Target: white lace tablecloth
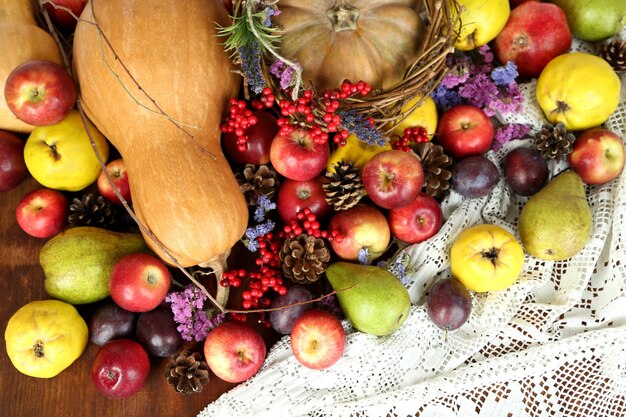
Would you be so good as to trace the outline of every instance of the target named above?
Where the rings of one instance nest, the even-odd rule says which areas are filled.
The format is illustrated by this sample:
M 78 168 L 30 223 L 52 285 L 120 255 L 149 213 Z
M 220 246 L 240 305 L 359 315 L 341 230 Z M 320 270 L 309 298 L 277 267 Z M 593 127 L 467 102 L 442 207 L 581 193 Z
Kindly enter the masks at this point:
M 446 221 L 438 234 L 424 243 L 411 246 L 406 253 L 410 258 L 408 289 L 413 303 L 411 314 L 403 326 L 390 336 L 380 337 L 360 333 L 345 323 L 347 342 L 344 355 L 331 369 L 311 370 L 300 365 L 291 353 L 288 335 L 280 340 L 270 351 L 263 367 L 256 376 L 223 395 L 200 413 L 198 417 L 221 416 L 395 416 L 562 416 L 626 416 L 626 174 L 607 184 L 587 187 L 587 197 L 593 213 L 592 235 L 584 249 L 570 260 L 557 262 L 540 260 L 526 255 L 524 269 L 516 283 L 506 290 L 474 295 L 471 320 L 444 340 L 444 332 L 434 326 L 427 316 L 425 308 L 425 290 L 437 279 L 449 276 L 449 247 L 462 230 L 476 223 L 495 223 L 518 235 L 516 225 L 520 210 L 527 199 L 511 193 L 502 179 L 493 193 L 480 199 L 465 200 L 453 191 L 443 204 Z M 622 74 L 622 100 L 618 109 L 606 123 L 607 128 L 626 138 L 626 74 Z M 544 121 L 534 97 L 534 82 L 523 87 L 527 98 L 527 110 L 521 120 L 538 129 Z M 488 153 L 495 162 L 513 147 L 524 145 L 523 141 L 508 142 L 498 153 Z M 594 52 L 594 46 L 576 42 L 575 49 Z M 562 164 L 550 166 L 554 174 L 565 168 Z

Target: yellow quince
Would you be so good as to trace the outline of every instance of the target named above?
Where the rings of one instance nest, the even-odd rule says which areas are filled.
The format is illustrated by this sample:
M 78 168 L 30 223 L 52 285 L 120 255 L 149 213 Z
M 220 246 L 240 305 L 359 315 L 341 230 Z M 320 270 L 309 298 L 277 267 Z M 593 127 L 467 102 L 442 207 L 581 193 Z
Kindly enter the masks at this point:
M 399 122 L 393 129 L 392 134 L 402 136 L 406 128 L 419 127 L 426 129 L 429 139 L 431 139 L 436 131 L 438 121 L 438 117 L 436 105 L 434 101 L 430 96 L 426 96 L 420 105 L 415 107 L 421 98 L 420 96 L 416 96 L 401 107 L 401 115 L 406 113 L 406 117 Z
M 599 125 L 606 121 L 615 110 L 619 102 L 621 84 L 618 76 L 609 64 L 603 59 L 591 54 L 580 52 L 572 52 L 555 57 L 544 68 L 537 81 L 536 95 L 539 105 L 550 122 L 554 124 L 562 122 L 568 130 L 585 130 Z
M 484 45 L 496 38 L 507 22 L 510 14 L 510 7 L 509 0 L 459 0 L 460 12 L 460 24 L 461 24 L 459 36 L 454 46 L 458 50 L 468 51 Z
M 7 353 L 11 361 L 18 371 L 29 376 L 41 378 L 49 378 L 55 376 L 68 367 L 81 355 L 87 345 L 88 337 L 88 329 L 87 325 L 74 306 L 58 300 L 32 301 L 17 310 L 9 320 L 5 332 L 5 341 Z
M 454 242 L 450 251 L 451 273 L 458 280 L 469 290 L 477 292 L 484 292 L 505 289 L 514 283 L 522 271 L 524 258 L 524 252 L 521 244 L 511 233 L 499 226 L 488 224 L 481 224 L 469 228 L 462 232 Z

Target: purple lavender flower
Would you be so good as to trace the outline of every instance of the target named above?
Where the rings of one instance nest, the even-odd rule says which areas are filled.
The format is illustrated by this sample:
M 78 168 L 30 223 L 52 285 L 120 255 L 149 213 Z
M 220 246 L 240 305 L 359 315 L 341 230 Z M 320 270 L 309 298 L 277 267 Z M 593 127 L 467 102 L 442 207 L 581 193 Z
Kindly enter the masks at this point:
M 263 22 L 263 25 L 267 27 L 271 27 L 272 24 L 271 19 L 272 16 L 278 16 L 282 13 L 279 9 L 271 7 L 267 7 L 265 10 L 265 18 Z
M 358 259 L 359 263 L 365 265 L 369 265 L 371 262 L 371 258 L 369 254 L 369 249 L 367 248 L 361 248 L 358 253 Z
M 343 111 L 337 111 L 337 113 L 341 119 L 343 128 L 357 137 L 361 141 L 371 146 L 374 145 L 384 146 L 386 142 L 381 133 L 362 115 L 357 113 L 353 110 Z
M 491 73 L 491 78 L 497 86 L 508 86 L 514 83 L 518 75 L 517 67 L 514 62 L 508 61 L 506 65 L 495 68 Z
M 455 90 L 449 89 L 444 86 L 440 84 L 434 89 L 435 90 L 431 93 L 431 97 L 435 103 L 438 108 L 444 111 L 462 102 L 461 98 Z
M 241 66 L 242 70 L 246 76 L 248 84 L 256 94 L 260 94 L 266 85 L 264 76 L 263 76 L 261 68 L 261 63 L 260 46 L 258 41 L 253 41 L 238 49 L 238 50 L 241 61 Z
M 208 297 L 195 285 L 189 284 L 183 291 L 170 293 L 166 297 L 166 301 L 170 303 L 170 307 L 174 316 L 174 321 L 178 324 L 177 329 L 184 340 L 189 341 L 195 340 L 200 341 L 204 340 L 210 331 L 222 322 L 225 315 L 219 314 L 211 318 L 207 317 L 207 312 L 203 310 L 204 303 Z
M 262 223 L 255 226 L 247 228 L 245 233 L 248 240 L 247 247 L 250 252 L 256 252 L 258 249 L 258 238 L 272 231 L 275 226 L 275 222 L 268 220 L 264 223 Z
M 509 124 L 497 128 L 495 133 L 493 147 L 496 151 L 500 149 L 502 145 L 511 140 L 522 139 L 528 134 L 530 130 L 530 126 L 526 124 Z
M 267 196 L 260 196 L 257 200 L 257 206 L 254 214 L 254 218 L 256 222 L 261 222 L 265 220 L 265 214 L 270 211 L 276 209 L 276 204 L 271 201 Z

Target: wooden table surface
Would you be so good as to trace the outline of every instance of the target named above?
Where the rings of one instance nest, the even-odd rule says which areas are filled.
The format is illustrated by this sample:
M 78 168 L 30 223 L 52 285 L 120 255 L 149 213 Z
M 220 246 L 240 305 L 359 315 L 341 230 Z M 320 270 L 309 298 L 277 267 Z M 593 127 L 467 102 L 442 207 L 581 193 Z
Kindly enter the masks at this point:
M 235 386 L 217 379 L 211 373 L 211 379 L 200 394 L 188 395 L 177 394 L 167 383 L 162 375 L 168 359 L 152 358 L 149 380 L 141 391 L 130 398 L 114 400 L 107 398 L 96 391 L 90 377 L 91 364 L 99 348 L 90 342 L 81 357 L 69 367 L 52 379 L 41 379 L 25 376 L 15 369 L 7 357 L 4 336 L 0 343 L 0 417 L 72 417 L 76 416 L 103 417 L 144 417 L 148 416 L 169 417 L 192 417 L 220 395 Z M 30 237 L 20 229 L 15 220 L 15 210 L 21 199 L 30 191 L 41 186 L 29 176 L 21 185 L 14 189 L 0 194 L 0 325 L 3 335 L 7 322 L 13 313 L 28 302 L 50 298 L 44 291 L 44 274 L 38 262 L 39 251 L 47 240 Z M 87 320 L 90 312 L 89 305 L 78 309 Z M 269 346 L 272 342 L 272 335 L 265 334 Z

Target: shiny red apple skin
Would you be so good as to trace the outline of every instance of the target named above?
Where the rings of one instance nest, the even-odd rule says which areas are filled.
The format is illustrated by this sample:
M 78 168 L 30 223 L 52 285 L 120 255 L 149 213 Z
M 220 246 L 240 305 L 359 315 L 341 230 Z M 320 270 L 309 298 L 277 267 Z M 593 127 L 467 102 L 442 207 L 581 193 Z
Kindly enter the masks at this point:
M 279 131 L 279 127 L 275 116 L 267 111 L 252 111 L 257 120 L 257 123 L 248 128 L 246 132 L 247 138 L 246 149 L 242 151 L 238 149 L 237 140 L 237 136 L 233 133 L 224 133 L 222 139 L 222 145 L 228 157 L 235 163 L 244 164 L 248 163 L 258 165 L 266 164 L 270 162 L 270 150 L 272 142 Z
M 15 188 L 27 177 L 28 171 L 24 159 L 23 153 L 25 142 L 13 133 L 4 131 L 0 131 L 0 192 L 5 192 Z
M 410 203 L 419 193 L 423 185 L 424 175 L 421 163 L 414 153 L 397 150 L 388 150 L 379 153 L 372 157 L 364 166 L 362 172 L 362 181 L 368 196 L 377 206 L 388 209 L 395 207 L 400 207 Z
M 24 63 L 15 68 L 9 75 L 6 81 L 4 92 L 7 105 L 17 118 L 26 123 L 35 126 L 42 126 L 56 124 L 65 118 L 73 108 L 76 100 L 76 93 L 74 83 L 68 71 L 62 66 L 54 62 L 42 60 L 32 60 Z
M 145 350 L 138 342 L 128 339 L 114 339 L 102 346 L 96 354 L 91 369 L 91 379 L 96 389 L 106 397 L 117 399 L 130 397 L 140 391 L 148 379 L 150 368 L 149 356 Z
M 204 344 L 204 353 L 206 361 L 210 369 L 216 376 L 224 381 L 232 383 L 240 383 L 250 378 L 258 372 L 264 362 L 267 350 L 264 340 L 258 331 L 246 323 L 238 322 L 224 322 L 208 334 Z
M 110 274 L 109 287 L 111 297 L 118 306 L 130 312 L 144 312 L 152 310 L 161 304 L 166 296 L 171 284 L 171 274 L 166 265 L 158 258 L 152 255 L 144 253 L 134 253 L 123 257 L 115 264 Z
M 328 143 L 315 143 L 311 135 L 308 131 L 300 129 L 295 129 L 288 135 L 277 135 L 272 142 L 270 150 L 270 160 L 272 165 L 278 173 L 289 179 L 300 181 L 305 181 L 316 177 L 324 170 L 329 159 L 330 153 L 330 149 Z
M 290 338 L 291 348 L 296 359 L 304 366 L 311 369 L 325 369 L 330 367 L 336 363 L 343 355 L 345 347 L 345 332 L 339 319 L 334 315 L 327 311 L 316 309 L 312 309 L 307 311 L 300 316 L 295 323 L 292 329 Z
M 55 26 L 65 33 L 70 33 L 74 31 L 78 22 L 78 20 L 64 9 L 54 7 L 54 5 L 60 6 L 69 9 L 76 17 L 80 17 L 83 10 L 87 3 L 87 0 L 48 0 L 45 5 L 51 20 Z
M 56 190 L 42 188 L 33 191 L 26 195 L 17 206 L 16 213 L 16 219 L 18 224 L 22 230 L 31 236 L 39 238 L 49 238 L 63 231 L 67 221 L 67 217 L 69 209 L 68 201 L 64 194 Z
M 122 205 L 121 201 L 115 192 L 113 186 L 115 186 L 127 203 L 131 205 L 131 195 L 127 169 L 123 159 L 116 159 L 106 164 L 105 168 L 111 178 L 113 185 L 109 182 L 103 170 L 97 180 L 97 187 L 101 195 L 116 205 Z
M 495 53 L 499 61 L 503 64 L 510 60 L 516 64 L 519 75 L 526 78 L 537 78 L 548 62 L 557 56 L 569 51 L 572 41 L 572 35 L 564 11 L 558 6 L 554 4 L 535 1 L 529 1 L 513 9 L 505 26 L 495 39 L 494 44 Z
M 599 185 L 604 184 L 618 177 L 623 170 L 626 158 L 623 141 L 617 134 L 609 130 L 601 128 L 592 128 L 579 135 L 574 142 L 572 151 L 568 156 L 568 162 L 573 169 L 581 178 L 584 183 L 594 185 Z
M 470 156 L 483 154 L 491 148 L 493 141 L 495 132 L 493 124 L 488 116 L 479 108 L 475 106 L 460 104 L 449 109 L 442 114 L 438 124 L 437 135 L 439 144 L 444 148 L 444 152 L 449 155 L 458 160 Z
M 306 181 L 298 181 L 286 179 L 281 184 L 277 196 L 277 210 L 281 218 L 285 223 L 289 223 L 297 218 L 297 213 L 308 207 L 317 218 L 317 222 L 325 219 L 331 211 L 331 207 L 326 201 L 326 195 L 323 188 L 323 182 L 325 177 L 319 176 Z
M 443 214 L 439 203 L 431 196 L 422 192 L 417 196 L 413 202 L 405 206 L 389 210 L 387 216 L 389 225 L 393 236 L 406 243 L 413 244 L 422 242 L 434 236 L 440 229 L 443 223 Z
M 369 258 L 373 260 L 379 257 L 384 253 L 388 246 L 391 238 L 390 228 L 386 218 L 380 210 L 372 206 L 361 203 L 349 209 L 333 213 L 329 223 L 328 230 L 332 231 L 337 230 L 342 237 L 340 241 L 337 239 L 331 241 L 331 246 L 334 252 L 341 258 L 348 261 L 357 261 L 359 257 L 359 252 L 363 249 L 367 249 Z

